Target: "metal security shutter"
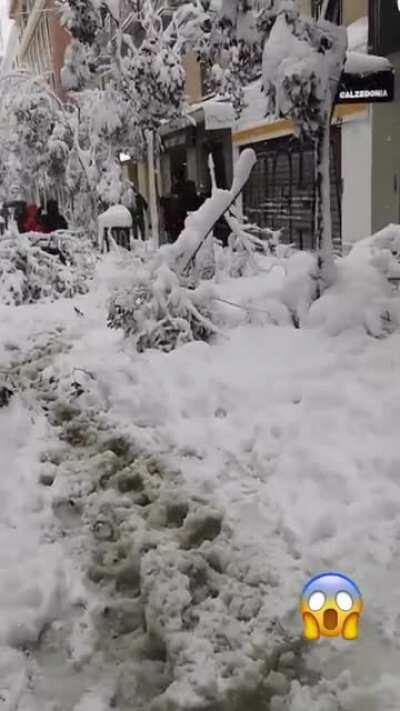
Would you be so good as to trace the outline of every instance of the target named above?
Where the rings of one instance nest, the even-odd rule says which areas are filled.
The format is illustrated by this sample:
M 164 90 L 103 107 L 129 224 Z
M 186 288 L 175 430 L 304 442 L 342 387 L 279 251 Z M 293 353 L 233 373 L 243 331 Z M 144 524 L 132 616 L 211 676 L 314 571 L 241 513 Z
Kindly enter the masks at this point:
M 288 243 L 294 243 L 300 249 L 314 249 L 314 214 L 315 200 L 314 155 L 311 143 L 301 142 L 296 137 L 283 137 L 252 145 L 257 155 L 257 163 L 244 191 L 244 206 L 246 215 L 252 222 L 264 227 L 270 227 L 275 229 L 284 228 L 283 240 Z M 340 128 L 335 127 L 332 131 L 331 154 L 331 191 L 333 240 L 336 251 L 341 250 L 341 166 L 340 162 L 341 148 L 340 141 L 341 137 Z

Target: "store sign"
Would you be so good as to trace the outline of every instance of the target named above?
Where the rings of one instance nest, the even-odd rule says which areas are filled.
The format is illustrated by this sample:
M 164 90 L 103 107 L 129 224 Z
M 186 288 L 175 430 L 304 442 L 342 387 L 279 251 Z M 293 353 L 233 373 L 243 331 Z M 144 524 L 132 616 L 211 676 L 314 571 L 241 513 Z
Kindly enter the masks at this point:
M 205 131 L 228 129 L 234 128 L 235 122 L 235 116 L 233 108 L 231 104 L 226 102 L 211 101 L 203 104 L 205 119 Z
M 364 76 L 343 73 L 340 84 L 336 103 L 340 104 L 349 103 L 385 103 L 394 101 L 394 71 L 387 70 Z
M 178 147 L 188 147 L 193 146 L 195 141 L 194 136 L 192 131 L 181 131 L 168 136 L 163 137 L 163 145 L 166 150 Z

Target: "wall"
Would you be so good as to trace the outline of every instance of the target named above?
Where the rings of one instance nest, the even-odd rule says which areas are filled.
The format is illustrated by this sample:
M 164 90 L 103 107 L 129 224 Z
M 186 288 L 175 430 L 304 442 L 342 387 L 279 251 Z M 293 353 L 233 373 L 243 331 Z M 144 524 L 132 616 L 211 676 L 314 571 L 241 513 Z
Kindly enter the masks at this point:
M 311 0 L 298 0 L 297 5 L 298 8 L 301 14 L 306 15 L 311 15 Z
M 363 16 L 368 16 L 368 0 L 342 0 L 342 8 L 343 24 L 348 25 Z M 311 15 L 311 0 L 298 0 L 297 6 L 302 14 L 307 15 Z
M 343 184 L 342 207 L 342 240 L 344 244 L 352 243 L 369 235 L 371 231 L 371 152 L 372 148 L 371 127 L 371 120 L 369 116 L 365 118 L 356 119 L 342 124 L 342 170 Z
M 63 67 L 65 50 L 71 40 L 71 36 L 60 24 L 59 14 L 57 10 L 54 0 L 50 0 L 48 4 L 49 8 L 49 28 L 51 45 L 52 61 L 52 65 L 54 76 L 55 88 L 60 97 L 64 98 L 65 94 L 62 89 L 60 77 L 60 71 Z
M 347 26 L 356 20 L 360 18 L 368 15 L 368 0 L 343 0 L 342 7 L 343 23 Z
M 186 85 L 185 89 L 188 97 L 189 103 L 196 103 L 201 101 L 202 97 L 202 93 L 201 70 L 200 65 L 194 52 L 189 52 L 183 59 L 183 64 L 186 74 Z
M 372 228 L 374 232 L 391 222 L 400 222 L 400 102 L 396 101 L 390 104 L 374 105 L 372 109 L 373 123 L 372 158 Z
M 16 54 L 18 46 L 18 29 L 16 23 L 13 23 L 8 37 L 7 44 L 5 51 L 5 54 L 0 66 L 0 71 L 2 75 L 4 75 L 10 72 L 14 69 L 16 60 Z

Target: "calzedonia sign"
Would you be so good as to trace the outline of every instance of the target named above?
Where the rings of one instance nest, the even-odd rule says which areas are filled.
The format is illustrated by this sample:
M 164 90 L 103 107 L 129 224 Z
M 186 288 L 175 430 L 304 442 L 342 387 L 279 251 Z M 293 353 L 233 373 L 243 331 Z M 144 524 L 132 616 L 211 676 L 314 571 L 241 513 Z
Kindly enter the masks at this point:
M 339 87 L 337 96 L 336 103 L 340 104 L 351 103 L 385 103 L 394 101 L 394 72 L 391 70 L 386 70 L 363 76 L 343 73 Z

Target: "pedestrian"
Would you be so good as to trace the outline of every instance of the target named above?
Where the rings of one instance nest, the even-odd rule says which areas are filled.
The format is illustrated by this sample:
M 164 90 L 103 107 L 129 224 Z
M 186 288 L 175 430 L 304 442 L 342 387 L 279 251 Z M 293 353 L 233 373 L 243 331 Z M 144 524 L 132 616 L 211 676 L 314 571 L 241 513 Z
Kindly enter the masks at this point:
M 182 185 L 178 185 L 176 189 L 179 190 L 178 197 L 178 222 L 177 226 L 178 234 L 184 229 L 185 221 L 189 213 L 197 211 L 203 202 L 202 198 L 197 194 L 195 182 L 191 180 L 185 180 Z
M 16 223 L 18 230 L 20 233 L 24 232 L 24 223 L 26 215 L 26 202 L 23 200 L 11 200 L 4 203 L 1 214 L 5 222 L 6 229 L 8 229 L 12 220 Z
M 51 199 L 47 203 L 47 209 L 45 214 L 41 216 L 41 220 L 43 231 L 49 233 L 53 232 L 57 230 L 65 230 L 69 228 L 66 221 L 61 212 L 60 214 L 57 200 Z
M 146 237 L 145 220 L 145 216 L 148 211 L 148 204 L 142 194 L 137 191 L 135 192 L 136 202 L 136 206 L 135 210 L 134 215 L 138 230 L 138 234 L 139 232 L 143 241 Z
M 135 188 L 134 184 L 129 181 L 121 196 L 121 203 L 130 211 L 132 218 L 132 226 L 134 235 L 134 239 L 138 239 L 145 240 L 146 236 L 145 221 L 145 215 L 148 210 L 148 206 L 147 202 L 140 192 Z
M 199 209 L 203 201 L 201 197 L 197 193 L 195 182 L 191 180 L 186 180 L 183 186 L 183 190 L 182 195 L 184 207 L 185 207 L 186 215 L 191 212 L 194 212 Z
M 23 219 L 23 232 L 46 232 L 40 218 L 40 208 L 33 204 L 26 206 L 25 213 Z

